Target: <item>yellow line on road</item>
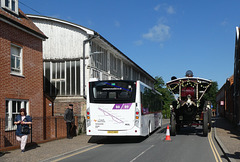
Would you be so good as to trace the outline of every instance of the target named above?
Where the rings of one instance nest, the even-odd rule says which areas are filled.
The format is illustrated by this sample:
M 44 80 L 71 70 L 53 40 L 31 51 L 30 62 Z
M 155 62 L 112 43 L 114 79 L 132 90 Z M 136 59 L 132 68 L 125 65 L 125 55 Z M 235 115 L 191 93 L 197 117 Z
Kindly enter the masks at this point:
M 80 154 L 87 151 L 91 150 L 98 147 L 103 146 L 103 144 L 102 144 L 92 147 L 89 148 L 75 153 L 68 155 L 58 159 L 51 161 L 53 162 L 57 162 L 65 159 L 76 155 L 79 154 Z
M 212 142 L 213 146 L 218 157 L 220 162 L 222 162 L 221 158 L 213 142 L 212 137 L 212 132 L 211 130 L 210 135 L 211 135 L 210 138 Z
M 216 156 L 216 154 L 213 148 L 210 138 L 210 134 L 208 134 L 208 138 L 210 146 L 214 155 L 216 162 L 218 162 L 218 160 Z
M 212 137 L 212 129 L 208 135 L 208 139 L 213 153 L 216 161 L 217 162 L 219 161 L 222 162 L 221 158 L 213 142 Z

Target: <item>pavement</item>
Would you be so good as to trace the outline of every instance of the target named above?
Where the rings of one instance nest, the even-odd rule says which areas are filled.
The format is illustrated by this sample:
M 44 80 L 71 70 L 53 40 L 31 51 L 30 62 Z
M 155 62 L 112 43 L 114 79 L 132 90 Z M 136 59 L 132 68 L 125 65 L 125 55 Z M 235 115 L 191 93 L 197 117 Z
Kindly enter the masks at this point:
M 220 147 L 228 160 L 228 161 L 235 162 L 240 162 L 240 131 L 239 127 L 234 126 L 234 125 L 227 120 L 227 119 L 219 117 L 215 117 L 217 118 L 213 118 L 213 123 L 214 121 L 213 127 L 215 134 L 215 138 Z
M 48 142 L 29 146 L 26 146 L 26 151 L 22 154 L 20 149 L 0 153 L 0 162 L 19 162 L 23 161 L 25 162 L 32 161 L 30 162 L 41 161 L 50 161 L 52 157 L 56 157 L 60 155 L 66 155 L 83 149 L 91 146 L 95 144 L 92 140 L 91 136 L 84 135 L 80 135 L 68 140 L 67 138 Z M 213 119 L 213 127 L 215 138 L 220 147 L 224 153 L 227 159 L 232 162 L 238 161 L 240 162 L 240 130 L 235 127 L 227 120 L 223 118 L 218 117 Z M 163 119 L 163 125 L 169 124 L 169 119 Z

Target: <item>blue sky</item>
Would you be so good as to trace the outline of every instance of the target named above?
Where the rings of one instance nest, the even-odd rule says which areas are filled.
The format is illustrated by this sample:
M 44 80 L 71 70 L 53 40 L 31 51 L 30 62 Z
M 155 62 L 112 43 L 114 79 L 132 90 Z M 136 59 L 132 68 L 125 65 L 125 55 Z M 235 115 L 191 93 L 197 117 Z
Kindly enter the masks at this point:
M 240 4 L 240 0 L 203 0 L 199 1 L 193 0 L 100 0 L 43 0 L 39 1 L 33 0 L 19 0 L 19 7 L 27 14 L 32 14 L 48 16 L 69 21 L 89 28 L 97 32 L 105 38 L 126 55 L 151 75 L 154 77 L 161 76 L 165 82 L 168 82 L 173 75 L 177 77 L 184 77 L 186 70 L 192 70 L 195 77 L 200 77 L 217 81 L 220 88 L 233 73 L 234 67 L 234 59 L 236 28 L 240 22 L 240 17 L 238 13 Z

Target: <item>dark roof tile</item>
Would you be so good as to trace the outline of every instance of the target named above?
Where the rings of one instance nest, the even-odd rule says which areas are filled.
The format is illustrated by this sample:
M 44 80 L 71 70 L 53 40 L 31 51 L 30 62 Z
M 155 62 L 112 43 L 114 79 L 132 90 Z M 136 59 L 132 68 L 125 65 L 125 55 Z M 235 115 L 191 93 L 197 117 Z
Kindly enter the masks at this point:
M 19 9 L 19 15 L 9 12 L 6 10 L 2 8 L 0 8 L 0 18 L 2 18 L 20 27 L 24 28 L 29 31 L 43 38 L 44 39 L 48 38 L 47 37 L 26 15 Z

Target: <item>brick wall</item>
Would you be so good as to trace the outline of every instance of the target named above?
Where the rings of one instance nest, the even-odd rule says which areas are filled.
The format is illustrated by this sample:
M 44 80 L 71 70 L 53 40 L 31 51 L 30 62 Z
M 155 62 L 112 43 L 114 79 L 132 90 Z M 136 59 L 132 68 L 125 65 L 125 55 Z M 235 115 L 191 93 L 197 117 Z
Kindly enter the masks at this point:
M 0 21 L 0 68 L 0 82 L 1 80 L 0 89 L 0 118 L 5 118 L 5 98 L 16 99 L 24 99 L 29 101 L 29 105 L 30 115 L 33 117 L 43 117 L 43 70 L 42 47 L 42 40 L 25 32 L 14 27 L 4 22 Z M 10 55 L 11 43 L 22 47 L 23 63 L 23 77 L 16 76 L 10 74 L 11 70 L 11 64 L 10 66 L 11 57 Z M 43 130 L 43 121 L 33 124 L 34 130 Z M 39 138 L 39 140 L 43 139 L 43 131 L 41 131 L 33 138 Z
M 69 103 L 71 103 L 73 104 L 73 108 L 75 119 L 76 133 L 85 133 L 86 129 L 85 125 L 86 107 L 86 103 L 85 99 L 81 98 L 80 98 L 76 100 L 76 98 L 68 97 L 64 99 L 60 97 L 54 100 L 54 115 L 61 116 L 63 116 L 66 109 L 67 106 L 68 108 Z
M 226 92 L 225 95 L 226 93 L 226 98 L 225 105 L 226 103 L 225 110 L 225 116 L 229 121 L 233 122 L 233 109 L 234 105 L 233 96 L 234 91 L 233 87 L 234 89 L 233 84 L 233 80 L 232 83 L 230 79 L 229 81 L 226 82 L 226 89 L 225 87 Z
M 62 116 L 57 116 L 53 117 L 54 116 L 50 117 L 47 117 L 43 119 L 39 119 L 35 121 L 37 122 L 41 120 L 44 120 L 45 125 L 44 140 L 48 140 L 53 139 L 66 137 L 66 123 L 63 118 Z
M 74 115 L 75 115 L 79 116 L 84 115 L 82 111 L 86 106 L 86 102 L 85 100 L 80 98 L 76 100 L 77 99 L 69 97 L 66 99 L 58 98 L 54 100 L 54 114 L 57 115 L 63 115 L 66 109 L 70 103 L 73 104 L 73 109 Z
M 47 117 L 53 116 L 53 108 L 54 104 L 53 106 L 53 100 L 46 94 L 44 94 L 44 104 L 43 102 L 44 106 L 44 116 Z
M 64 120 L 63 116 L 52 116 L 48 117 L 34 117 L 32 120 L 32 126 L 31 128 L 32 130 L 28 136 L 28 140 L 27 143 L 34 142 L 34 143 L 41 142 L 45 140 L 52 140 L 66 137 L 66 123 Z M 5 119 L 0 119 L 0 153 L 2 149 L 13 146 L 19 146 L 20 142 L 16 141 L 15 130 L 13 129 L 8 131 L 4 131 L 4 129 Z M 75 126 L 77 126 L 72 129 L 73 134 L 75 131 L 75 136 L 77 131 L 76 129 L 78 126 L 78 117 L 75 117 Z M 35 126 L 39 123 L 44 123 L 44 129 L 38 129 L 40 128 Z M 42 131 L 44 135 L 44 138 L 42 139 L 41 135 Z

